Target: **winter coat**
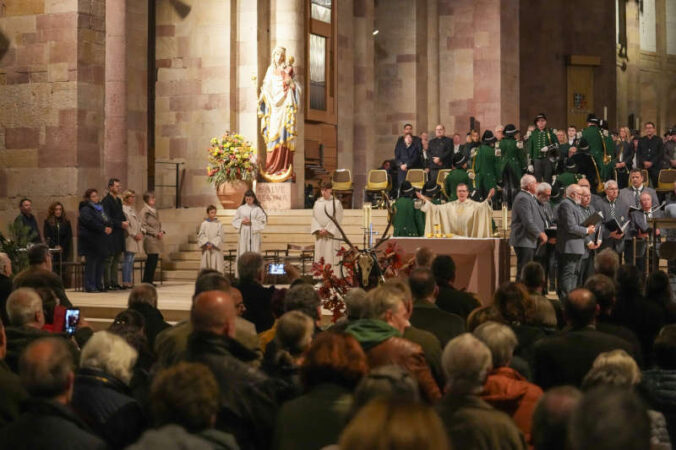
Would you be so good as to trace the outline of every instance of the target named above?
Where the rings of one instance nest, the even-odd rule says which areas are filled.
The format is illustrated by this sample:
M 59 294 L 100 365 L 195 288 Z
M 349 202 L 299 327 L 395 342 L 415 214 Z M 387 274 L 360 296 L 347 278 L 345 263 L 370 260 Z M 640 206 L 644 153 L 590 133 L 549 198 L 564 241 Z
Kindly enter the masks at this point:
M 49 448 L 51 450 L 87 450 L 108 449 L 106 443 L 93 433 L 81 419 L 68 407 L 60 403 L 43 399 L 32 398 L 22 404 L 22 415 L 13 423 L 0 430 L 0 449 L 29 450 Z
M 161 231 L 162 233 L 162 226 L 159 218 L 159 214 L 157 210 L 147 205 L 144 205 L 139 214 L 141 221 L 141 228 L 144 235 L 143 247 L 146 254 L 160 254 L 163 250 L 163 240 L 157 237 Z
M 187 449 L 196 450 L 240 450 L 232 434 L 225 433 L 214 429 L 205 430 L 197 434 L 188 433 L 185 429 L 178 425 L 174 424 L 169 424 L 157 429 L 153 429 L 146 431 L 138 442 L 131 446 L 127 447 L 127 450 L 183 450 Z
M 135 209 L 131 206 L 123 205 L 123 209 L 126 219 L 129 223 L 129 228 L 125 232 L 125 252 L 140 253 L 140 244 L 142 241 L 137 241 L 134 237 L 139 233 L 141 233 L 141 223 L 138 215 Z
M 653 369 L 644 371 L 642 375 L 642 380 L 638 390 L 646 401 L 651 409 L 661 412 L 665 417 L 670 437 L 672 442 L 676 442 L 676 370 Z
M 158 308 L 146 303 L 137 302 L 130 305 L 129 308 L 138 312 L 145 318 L 145 324 L 144 331 L 150 348 L 153 348 L 156 336 L 164 330 L 171 327 L 171 325 L 165 321 L 161 312 Z
M 485 401 L 496 409 L 502 411 L 511 416 L 517 426 L 525 436 L 527 442 L 531 442 L 532 416 L 539 398 L 543 395 L 542 389 L 528 381 L 514 369 L 507 367 L 500 367 L 490 372 L 485 382 L 483 391 L 480 396 Z
M 113 197 L 109 192 L 103 199 L 101 203 L 107 216 L 112 224 L 112 233 L 108 237 L 109 254 L 116 255 L 125 251 L 125 231 L 122 227 L 122 222 L 126 221 L 121 199 Z
M 123 382 L 99 369 L 82 368 L 78 372 L 75 379 L 71 407 L 91 428 L 97 435 L 103 439 L 113 448 L 122 448 L 133 443 L 139 438 L 146 426 L 146 419 L 139 403 L 132 398 L 128 388 Z
M 98 211 L 92 202 L 80 202 L 78 224 L 78 254 L 87 257 L 107 257 L 108 251 L 105 229 L 111 225 L 103 210 Z
M 418 345 L 401 337 L 400 333 L 384 321 L 368 319 L 361 319 L 352 323 L 347 327 L 346 332 L 356 338 L 366 353 L 371 369 L 387 365 L 397 365 L 406 369 L 415 377 L 418 382 L 422 396 L 429 402 L 434 402 L 441 397 L 440 390 L 433 377 L 430 368 L 427 363 L 422 348 Z

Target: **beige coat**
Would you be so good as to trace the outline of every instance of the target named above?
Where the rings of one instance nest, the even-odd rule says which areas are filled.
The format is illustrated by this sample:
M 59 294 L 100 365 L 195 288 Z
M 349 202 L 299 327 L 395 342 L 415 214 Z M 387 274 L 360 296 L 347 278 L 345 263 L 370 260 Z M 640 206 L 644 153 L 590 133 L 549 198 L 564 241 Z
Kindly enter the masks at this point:
M 123 205 L 123 209 L 126 219 L 129 223 L 129 228 L 125 232 L 125 236 L 126 252 L 136 253 L 140 252 L 140 241 L 135 240 L 134 237 L 141 232 L 141 224 L 136 211 L 133 206 Z
M 157 237 L 162 230 L 161 224 L 158 211 L 154 208 L 152 208 L 146 204 L 141 210 L 139 214 L 141 219 L 141 228 L 144 235 L 144 250 L 146 254 L 160 254 L 163 250 L 163 241 Z

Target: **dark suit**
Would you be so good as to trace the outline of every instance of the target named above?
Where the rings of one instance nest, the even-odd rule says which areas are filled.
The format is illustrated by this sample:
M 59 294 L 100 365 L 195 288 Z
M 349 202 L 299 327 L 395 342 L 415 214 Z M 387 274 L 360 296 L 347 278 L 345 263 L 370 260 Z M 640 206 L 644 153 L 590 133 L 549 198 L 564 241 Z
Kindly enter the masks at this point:
M 258 282 L 251 280 L 241 280 L 235 285 L 241 292 L 246 310 L 242 317 L 255 325 L 257 334 L 271 328 L 274 322 L 271 303 L 273 295 L 276 290 L 274 286 L 268 287 L 264 287 Z
M 430 164 L 430 175 L 429 179 L 436 181 L 439 170 L 451 167 L 451 161 L 454 154 L 453 148 L 454 148 L 452 139 L 445 136 L 437 137 L 430 140 L 428 148 L 431 158 L 437 157 L 440 158 L 440 164 L 435 164 L 431 159 Z
M 398 172 L 398 185 L 402 184 L 406 177 L 406 171 L 401 170 L 401 164 L 407 164 L 407 170 L 416 167 L 419 157 L 422 152 L 422 143 L 419 137 L 414 136 L 411 145 L 407 147 L 404 140 L 403 136 L 400 136 L 395 146 L 395 160 Z
M 517 257 L 517 274 L 516 279 L 520 281 L 522 268 L 533 259 L 538 242 L 538 237 L 546 228 L 546 220 L 535 196 L 528 192 L 522 190 L 516 196 L 513 202 L 511 221 L 510 241 L 510 245 L 513 246 Z
M 437 297 L 436 305 L 441 309 L 447 312 L 455 314 L 466 320 L 469 313 L 481 305 L 480 303 L 474 295 L 465 291 L 458 290 L 453 287 L 439 285 L 439 291 Z
M 587 235 L 587 228 L 580 225 L 583 221 L 581 208 L 570 198 L 565 198 L 558 207 L 557 214 L 557 238 L 556 249 L 559 255 L 558 264 L 558 280 L 559 298 L 564 298 L 570 290 L 574 289 L 577 285 L 577 280 L 576 273 L 579 261 L 582 256 L 585 252 L 585 245 L 584 240 Z
M 573 329 L 563 334 L 544 338 L 537 342 L 534 347 L 534 370 L 535 382 L 544 390 L 561 385 L 571 385 L 580 387 L 582 380 L 589 370 L 597 356 L 601 353 L 617 349 L 622 349 L 632 354 L 631 345 L 621 338 L 598 331 L 592 327 L 586 327 Z
M 650 175 L 652 186 L 657 186 L 658 176 L 661 165 L 664 155 L 663 140 L 655 134 L 651 139 L 646 136 L 641 137 L 638 143 L 638 151 L 637 149 L 639 163 L 639 167 L 643 169 L 645 161 L 649 161 L 653 165 L 648 169 L 647 169 Z
M 625 188 L 620 190 L 619 199 L 623 201 L 627 207 L 631 206 L 640 207 L 640 202 L 636 201 L 637 197 L 636 196 L 635 189 L 631 186 Z M 645 192 L 649 193 L 651 197 L 653 207 L 658 205 L 659 201 L 656 192 L 653 188 L 640 186 L 638 194 L 639 200 L 641 194 Z
M 633 160 L 634 152 L 633 143 L 631 142 L 622 141 L 616 147 L 617 162 L 624 162 L 627 166 L 619 169 L 615 169 L 617 176 L 617 180 L 619 188 L 622 189 L 628 186 L 629 171 L 633 168 Z
M 603 213 L 604 219 L 604 223 L 613 220 L 613 206 L 614 208 L 615 219 L 622 225 L 629 220 L 628 215 L 628 206 L 619 196 L 613 203 L 613 205 L 605 198 L 600 201 L 598 206 L 598 210 Z M 615 239 L 610 236 L 610 230 L 605 226 L 603 226 L 602 233 L 602 244 L 600 249 L 610 248 L 617 252 L 620 256 L 624 249 L 624 237 L 620 239 Z
M 410 321 L 413 326 L 433 333 L 439 339 L 442 349 L 451 339 L 465 332 L 465 321 L 458 315 L 444 311 L 434 304 L 423 300 L 417 300 L 413 306 L 413 310 Z
M 585 243 L 585 251 L 580 260 L 578 271 L 578 286 L 582 286 L 588 277 L 594 274 L 594 250 L 589 249 L 588 245 L 594 243 L 597 233 L 596 231 L 594 234 L 586 236 L 584 241 Z M 586 207 L 581 207 L 583 220 L 585 220 L 597 211 L 593 204 L 591 204 Z M 601 231 L 598 231 L 599 235 L 599 239 L 602 239 Z M 600 223 L 597 227 L 601 227 Z

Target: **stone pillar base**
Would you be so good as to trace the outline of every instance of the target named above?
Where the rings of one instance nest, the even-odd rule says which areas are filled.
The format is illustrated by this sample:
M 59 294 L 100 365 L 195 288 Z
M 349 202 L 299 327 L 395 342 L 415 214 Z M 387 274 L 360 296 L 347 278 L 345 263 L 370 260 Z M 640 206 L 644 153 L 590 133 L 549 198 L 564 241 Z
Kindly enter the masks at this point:
M 292 209 L 293 203 L 294 183 L 276 183 L 258 182 L 256 185 L 256 195 L 265 210 L 285 210 Z

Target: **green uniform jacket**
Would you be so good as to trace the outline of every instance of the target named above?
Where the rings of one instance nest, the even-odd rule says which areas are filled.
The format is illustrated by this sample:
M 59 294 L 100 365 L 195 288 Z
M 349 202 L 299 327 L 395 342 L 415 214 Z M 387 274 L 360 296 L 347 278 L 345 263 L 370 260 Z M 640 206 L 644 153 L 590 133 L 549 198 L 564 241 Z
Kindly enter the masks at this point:
M 541 153 L 541 148 L 554 143 L 558 143 L 558 139 L 549 127 L 544 129 L 546 130 L 541 131 L 537 129 L 533 130 L 529 139 L 528 139 L 526 147 L 528 156 L 533 160 L 543 158 L 548 155 Z
M 616 145 L 611 136 L 604 136 L 603 140 L 606 146 L 606 152 L 611 158 L 609 162 L 601 167 L 599 167 L 600 175 L 605 182 L 610 179 L 614 179 L 614 169 L 616 162 Z
M 517 181 L 521 178 L 525 169 L 527 168 L 527 162 L 523 151 L 517 147 L 517 144 L 515 139 L 511 137 L 504 137 L 499 143 L 499 147 L 501 155 L 499 158 L 496 154 L 497 164 L 497 177 L 498 181 L 502 181 L 504 171 L 507 169 L 511 170 L 515 174 Z
M 400 197 L 394 204 L 395 215 L 393 220 L 394 232 L 394 237 L 418 237 L 424 235 L 425 220 L 424 213 L 414 207 L 414 200 L 406 197 Z
M 590 148 L 589 150 L 596 163 L 599 170 L 600 175 L 603 176 L 601 173 L 601 169 L 603 165 L 603 137 L 600 128 L 596 126 L 592 126 L 585 128 L 582 132 L 582 136 L 589 144 Z
M 473 163 L 473 167 L 476 175 L 476 187 L 487 192 L 491 189 L 496 187 L 497 181 L 496 168 L 497 164 L 494 147 L 483 144 L 479 147 Z
M 453 201 L 457 200 L 457 185 L 461 183 L 465 183 L 471 191 L 472 184 L 466 170 L 461 168 L 457 168 L 450 171 L 445 180 L 445 191 L 449 201 Z

